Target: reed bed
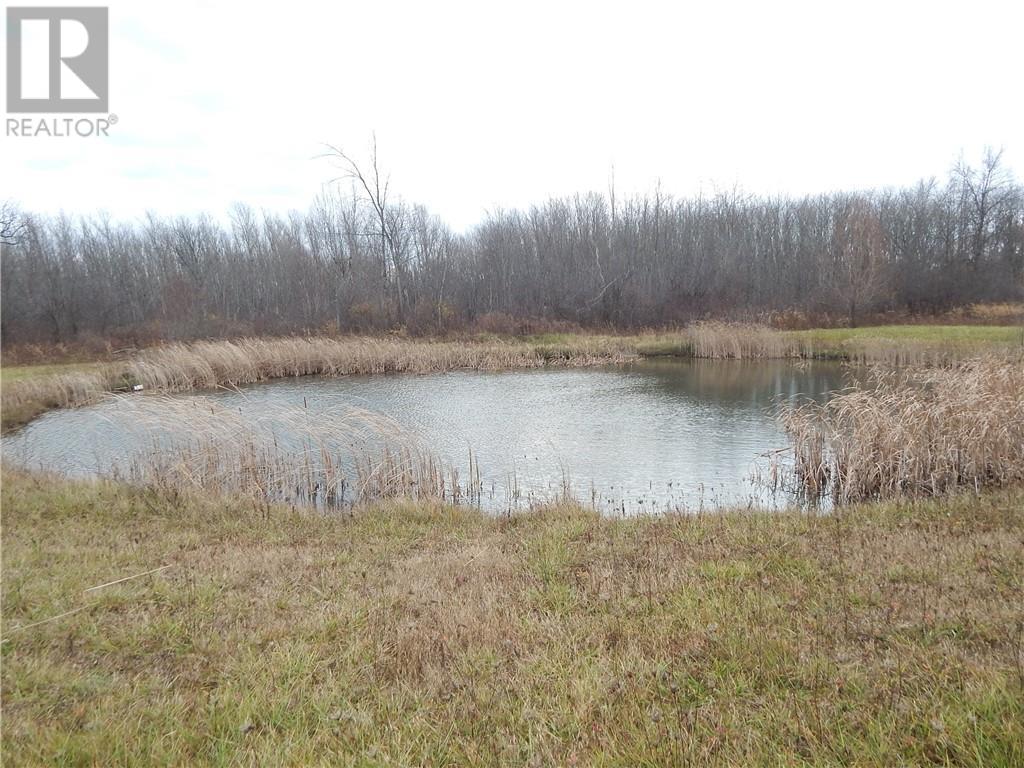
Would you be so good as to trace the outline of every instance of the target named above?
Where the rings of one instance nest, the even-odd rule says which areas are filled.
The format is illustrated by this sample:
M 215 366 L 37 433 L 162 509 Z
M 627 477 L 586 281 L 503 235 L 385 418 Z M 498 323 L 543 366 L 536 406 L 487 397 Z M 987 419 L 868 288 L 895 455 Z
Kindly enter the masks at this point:
M 608 338 L 581 338 L 570 347 L 560 349 L 521 342 L 419 342 L 396 339 L 354 338 L 353 339 L 310 338 L 250 339 L 170 345 L 144 351 L 127 365 L 126 371 L 129 378 L 149 389 L 176 391 L 238 385 L 276 378 L 315 375 L 335 376 L 356 374 L 425 373 L 462 369 L 491 370 L 537 367 L 554 364 L 588 365 L 624 361 L 634 356 Z
M 40 399 L 52 404 L 51 407 L 68 407 L 91 401 L 110 390 L 113 385 L 110 375 L 104 371 L 96 372 L 79 372 L 52 375 L 40 378 L 13 382 L 3 386 L 3 400 L 5 406 L 16 407 L 31 400 Z
M 584 366 L 625 362 L 637 357 L 627 338 L 582 336 L 561 344 L 530 343 L 525 341 L 435 342 L 385 338 L 353 338 L 299 337 L 199 342 L 167 345 L 144 350 L 125 361 L 108 365 L 93 371 L 36 376 L 4 385 L 0 399 L 4 428 L 16 427 L 53 408 L 72 407 L 90 404 L 109 392 L 140 388 L 147 391 L 173 392 L 230 387 L 273 379 L 311 375 L 335 376 L 361 374 L 413 373 L 418 374 L 464 369 L 491 370 L 530 368 L 553 365 Z
M 447 466 L 422 447 L 414 436 L 383 415 L 357 408 L 314 413 L 304 406 L 268 406 L 257 417 L 224 407 L 210 397 L 185 398 L 158 395 L 145 397 L 119 397 L 118 422 L 131 424 L 150 448 L 109 469 L 110 476 L 139 485 L 177 491 L 196 490 L 215 495 L 243 494 L 262 505 L 278 502 L 307 504 L 330 508 L 349 508 L 357 504 L 395 498 L 448 502 L 475 501 L 479 495 L 479 475 L 471 470 L 466 482 L 461 481 L 457 469 Z
M 694 357 L 716 359 L 772 359 L 797 358 L 802 356 L 801 344 L 784 333 L 761 325 L 741 323 L 705 322 L 688 327 L 685 333 L 690 337 Z
M 925 325 L 920 338 L 908 337 L 905 327 L 897 327 L 903 333 L 894 333 L 891 328 L 833 329 L 825 331 L 797 332 L 780 331 L 758 324 L 714 322 L 704 322 L 687 327 L 681 334 L 689 343 L 689 357 L 717 359 L 833 359 L 864 365 L 909 366 L 941 366 L 978 355 L 980 350 L 1009 357 L 1019 355 L 1023 345 L 1014 330 L 999 334 L 1000 340 L 985 340 L 944 336 L 941 328 L 933 335 Z M 958 329 L 946 329 L 950 334 Z
M 904 496 L 932 496 L 965 487 L 978 489 L 1024 482 L 1024 365 L 1021 360 L 990 356 L 938 368 L 893 369 L 876 367 L 867 386 L 847 389 L 823 404 L 807 403 L 783 411 L 783 419 L 794 446 L 794 475 L 798 489 L 813 499 L 830 496 L 836 504 Z
M 3 427 L 22 425 L 40 413 L 57 408 L 75 407 L 91 403 L 120 386 L 118 373 L 112 368 L 102 368 L 97 370 L 66 373 L 36 377 L 4 384 L 0 393 L 0 408 L 3 412 Z

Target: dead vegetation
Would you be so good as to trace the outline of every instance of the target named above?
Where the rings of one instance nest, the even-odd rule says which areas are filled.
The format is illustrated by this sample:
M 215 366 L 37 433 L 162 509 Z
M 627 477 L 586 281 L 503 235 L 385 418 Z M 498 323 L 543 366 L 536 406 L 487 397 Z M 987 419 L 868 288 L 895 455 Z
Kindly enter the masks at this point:
M 236 385 L 278 378 L 311 375 L 335 376 L 357 374 L 425 373 L 461 369 L 492 370 L 535 367 L 551 364 L 586 365 L 624 360 L 631 356 L 623 347 L 604 337 L 581 337 L 577 343 L 557 354 L 541 345 L 532 345 L 521 341 L 453 342 L 418 342 L 401 339 L 373 338 L 332 339 L 316 337 L 279 339 L 253 339 L 168 345 L 143 351 L 126 366 L 127 377 L 149 389 L 172 391 L 211 388 L 224 385 Z
M 53 374 L 28 378 L 0 385 L 0 408 L 4 430 L 20 427 L 42 413 L 58 408 L 76 407 L 90 403 L 122 385 L 115 368 L 104 368 L 95 370 Z
M 796 483 L 811 497 L 829 496 L 837 503 L 911 495 L 934 495 L 965 487 L 976 489 L 1004 486 L 1024 481 L 1024 366 L 1019 359 L 988 357 L 959 362 L 949 367 L 908 369 L 875 368 L 869 386 L 851 388 L 820 404 L 810 403 L 784 411 L 784 420 L 794 445 Z
M 771 359 L 798 358 L 802 356 L 803 349 L 799 341 L 783 333 L 762 325 L 737 323 L 705 322 L 689 327 L 687 333 L 693 346 L 693 356 L 700 358 L 731 359 Z
M 464 479 L 456 467 L 446 466 L 399 424 L 380 414 L 354 407 L 314 412 L 303 406 L 265 404 L 258 415 L 245 415 L 208 397 L 184 398 L 159 395 L 148 397 L 121 397 L 116 409 L 135 434 L 132 442 L 150 446 L 109 470 L 111 476 L 141 486 L 171 491 L 199 492 L 220 496 L 232 494 L 249 498 L 261 509 L 274 502 L 306 504 L 318 507 L 346 509 L 384 499 L 433 500 L 450 503 L 471 502 L 479 496 L 479 479 L 472 470 Z

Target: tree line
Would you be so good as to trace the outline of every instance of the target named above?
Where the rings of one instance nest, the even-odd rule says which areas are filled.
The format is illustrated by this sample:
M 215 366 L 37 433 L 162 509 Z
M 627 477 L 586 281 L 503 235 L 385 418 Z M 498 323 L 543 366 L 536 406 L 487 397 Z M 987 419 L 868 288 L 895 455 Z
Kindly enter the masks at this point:
M 540 322 L 627 329 L 681 323 L 704 317 L 754 317 L 787 310 L 838 315 L 853 325 L 866 314 L 890 309 L 925 314 L 975 302 L 1020 300 L 1024 290 L 1024 188 L 993 150 L 976 167 L 959 161 L 945 180 L 926 180 L 906 188 L 793 197 L 758 196 L 735 191 L 677 198 L 660 190 L 621 199 L 615 190 L 550 200 L 527 210 L 498 210 L 466 233 L 457 233 L 421 205 L 410 204 L 395 195 L 378 166 L 375 147 L 365 168 L 338 149 L 330 151 L 349 183 L 317 199 L 308 211 L 279 215 L 236 205 L 225 222 L 207 216 L 116 222 L 107 216 L 40 216 L 5 205 L 0 213 L 2 252 L 2 336 L 5 343 L 68 342 L 94 337 L 132 342 L 257 334 L 402 330 L 433 335 L 468 328 L 511 331 Z

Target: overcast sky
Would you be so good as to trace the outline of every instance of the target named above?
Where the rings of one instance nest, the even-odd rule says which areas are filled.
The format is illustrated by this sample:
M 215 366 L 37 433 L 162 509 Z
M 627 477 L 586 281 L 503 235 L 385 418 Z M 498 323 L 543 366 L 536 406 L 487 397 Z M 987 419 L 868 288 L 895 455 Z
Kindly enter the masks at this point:
M 554 195 L 605 189 L 613 165 L 619 191 L 647 191 L 657 184 L 678 195 L 737 185 L 748 191 L 792 194 L 910 183 L 923 176 L 944 176 L 961 150 L 974 159 L 985 145 L 1004 146 L 1008 163 L 1019 172 L 1024 162 L 1024 101 L 1021 97 L 1023 2 L 844 2 L 561 3 L 347 2 L 204 3 L 121 1 L 110 2 L 110 110 L 119 117 L 109 139 L 4 138 L 1 198 L 12 198 L 31 211 L 108 212 L 121 219 L 150 210 L 165 214 L 209 212 L 221 217 L 234 201 L 272 210 L 304 209 L 336 173 L 319 154 L 327 141 L 365 158 L 373 130 L 394 186 L 405 198 L 424 204 L 462 230 L 490 209 L 528 205 Z

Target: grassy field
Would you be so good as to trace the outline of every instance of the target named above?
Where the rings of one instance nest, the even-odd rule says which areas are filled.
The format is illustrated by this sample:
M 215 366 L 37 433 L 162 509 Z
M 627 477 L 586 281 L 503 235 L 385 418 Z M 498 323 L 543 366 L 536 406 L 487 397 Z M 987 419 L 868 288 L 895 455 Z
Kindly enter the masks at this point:
M 40 377 L 94 370 L 102 366 L 102 363 L 59 363 L 55 364 L 24 365 L 8 366 L 0 366 L 0 384 L 8 384 Z
M 387 505 L 342 519 L 277 507 L 261 513 L 244 501 L 195 499 L 106 484 L 78 484 L 8 471 L 3 474 L 3 749 L 5 765 L 660 765 L 921 764 L 1013 766 L 1024 762 L 1024 491 L 923 502 L 850 507 L 838 516 L 739 514 L 612 521 L 567 506 L 503 519 L 432 505 Z M 166 566 L 165 570 L 96 589 L 103 584 Z
M 888 325 L 870 327 L 815 329 L 804 331 L 785 331 L 787 335 L 838 348 L 847 342 L 880 338 L 898 340 L 933 341 L 945 341 L 975 343 L 1020 343 L 1024 337 L 1024 330 L 1019 326 L 953 325 Z

